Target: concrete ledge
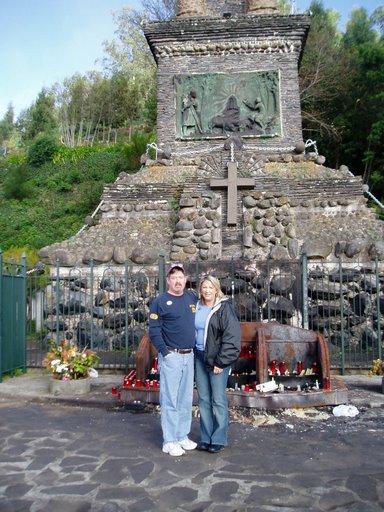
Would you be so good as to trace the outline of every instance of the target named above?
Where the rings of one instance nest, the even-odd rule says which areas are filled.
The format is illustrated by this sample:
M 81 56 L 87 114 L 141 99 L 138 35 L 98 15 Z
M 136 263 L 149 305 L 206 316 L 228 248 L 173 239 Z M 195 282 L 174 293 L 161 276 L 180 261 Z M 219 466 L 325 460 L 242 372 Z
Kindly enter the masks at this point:
M 74 396 L 84 395 L 90 393 L 91 385 L 90 378 L 86 378 L 74 380 L 61 380 L 50 378 L 49 385 L 49 392 L 55 396 L 73 397 Z
M 234 406 L 261 409 L 304 408 L 311 407 L 330 406 L 348 403 L 348 391 L 342 380 L 336 377 L 331 377 L 331 390 L 321 390 L 307 392 L 301 391 L 284 392 L 262 393 L 255 391 L 246 392 L 242 391 L 228 391 L 227 395 L 229 407 Z M 127 402 L 138 401 L 146 403 L 159 404 L 159 389 L 148 388 L 120 387 L 119 389 L 121 402 Z M 194 405 L 197 405 L 197 391 L 194 389 Z

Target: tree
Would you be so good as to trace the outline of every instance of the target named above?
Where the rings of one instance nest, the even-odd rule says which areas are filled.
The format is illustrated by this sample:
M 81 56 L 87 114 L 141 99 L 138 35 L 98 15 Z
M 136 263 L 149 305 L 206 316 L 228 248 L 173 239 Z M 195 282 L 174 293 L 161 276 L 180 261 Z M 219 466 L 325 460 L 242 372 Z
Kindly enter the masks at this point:
M 341 139 L 340 127 L 335 126 L 334 120 L 337 112 L 339 98 L 344 96 L 348 90 L 349 78 L 351 74 L 351 66 L 348 55 L 342 52 L 341 35 L 336 27 L 340 15 L 331 9 L 325 10 L 321 1 L 316 0 L 311 3 L 312 21 L 300 68 L 300 90 L 302 111 L 303 127 L 306 138 L 312 138 L 320 140 L 324 145 L 328 146 L 330 141 Z
M 375 43 L 377 40 L 377 33 L 373 27 L 373 21 L 369 18 L 365 8 L 358 9 L 354 9 L 351 14 L 350 19 L 347 24 L 346 32 L 343 37 L 343 43 L 345 48 L 355 48 L 366 43 Z
M 0 144 L 3 144 L 10 139 L 12 135 L 15 128 L 14 121 L 14 109 L 12 103 L 10 103 L 7 108 L 7 110 L 0 122 Z
M 96 135 L 106 118 L 106 106 L 108 98 L 109 86 L 108 81 L 99 73 L 91 72 L 84 75 L 78 74 L 64 80 L 63 84 L 55 84 L 56 103 L 58 114 L 61 138 L 61 142 L 68 147 L 74 147 L 86 144 L 93 144 Z
M 149 21 L 165 21 L 167 20 L 176 14 L 176 8 L 177 0 L 142 0 L 142 4 L 146 16 Z
M 382 38 L 384 37 L 384 6 L 379 6 L 381 7 L 376 8 L 372 14 L 371 17 L 371 21 L 374 27 L 377 26 Z
M 147 22 L 157 20 L 165 21 L 176 14 L 176 0 L 142 0 L 143 11 L 139 11 L 125 8 L 113 15 L 117 26 L 116 34 L 118 38 L 110 42 L 104 41 L 105 56 L 103 60 L 104 69 L 111 78 L 112 82 L 112 89 L 126 83 L 117 97 L 121 108 L 119 115 L 120 121 L 131 127 L 135 121 L 148 126 L 153 126 L 156 116 L 156 66 L 143 32 L 143 25 Z
M 55 98 L 53 92 L 45 88 L 43 88 L 38 95 L 36 102 L 31 105 L 28 109 L 23 111 L 20 115 L 17 122 L 18 129 L 22 134 L 22 138 L 24 142 L 30 141 L 39 135 L 55 135 L 57 128 L 57 123 L 55 115 Z

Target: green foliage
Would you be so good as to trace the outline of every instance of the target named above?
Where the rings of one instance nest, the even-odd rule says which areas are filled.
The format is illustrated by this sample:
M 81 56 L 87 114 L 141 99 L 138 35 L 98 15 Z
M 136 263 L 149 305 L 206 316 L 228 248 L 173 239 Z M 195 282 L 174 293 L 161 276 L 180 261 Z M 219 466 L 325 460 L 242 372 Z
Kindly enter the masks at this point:
M 56 151 L 58 146 L 56 140 L 51 136 L 47 135 L 43 135 L 35 139 L 35 140 L 29 148 L 27 156 L 27 161 L 30 166 L 35 167 L 39 167 L 45 163 L 53 160 Z
M 31 107 L 22 112 L 19 117 L 17 123 L 18 130 L 22 133 L 23 142 L 28 142 L 43 134 L 50 135 L 54 135 L 57 129 L 57 124 L 55 114 L 55 98 L 53 92 L 43 88 L 40 93 L 39 93 L 35 103 L 31 105 Z
M 0 121 L 0 144 L 3 144 L 11 138 L 14 128 L 14 110 L 12 104 L 10 104 L 7 109 L 6 113 Z
M 4 197 L 8 199 L 12 199 L 21 200 L 27 197 L 31 194 L 31 187 L 28 181 L 29 175 L 29 168 L 25 165 L 21 165 L 19 166 L 12 166 L 11 170 L 8 172 L 5 180 L 3 186 Z
M 85 217 L 93 212 L 100 201 L 104 184 L 114 182 L 121 172 L 133 173 L 140 169 L 140 155 L 145 152 L 147 142 L 154 139 L 150 134 L 138 135 L 134 134 L 130 145 L 114 145 L 67 149 L 60 149 L 60 157 L 56 163 L 50 161 L 36 168 L 29 167 L 25 164 L 16 165 L 24 159 L 13 156 L 0 161 L 0 220 L 1 246 L 4 251 L 13 247 L 37 249 L 67 239 L 75 235 L 83 225 Z M 21 194 L 25 186 L 29 194 Z M 3 189 L 4 199 L 1 200 L 1 185 Z M 19 177 L 17 182 L 15 176 Z
M 28 266 L 32 266 L 39 261 L 39 257 L 38 257 L 36 249 L 32 249 L 29 247 L 23 247 L 11 246 L 10 248 L 3 252 L 3 258 L 6 260 L 10 260 L 12 259 L 19 264 L 22 260 L 23 254 L 25 254 L 27 260 Z
M 126 146 L 124 153 L 124 159 L 127 169 L 127 170 L 131 172 L 140 168 L 140 157 L 146 152 L 147 144 L 153 142 L 155 138 L 153 133 L 146 134 L 134 133 L 131 140 L 131 144 Z

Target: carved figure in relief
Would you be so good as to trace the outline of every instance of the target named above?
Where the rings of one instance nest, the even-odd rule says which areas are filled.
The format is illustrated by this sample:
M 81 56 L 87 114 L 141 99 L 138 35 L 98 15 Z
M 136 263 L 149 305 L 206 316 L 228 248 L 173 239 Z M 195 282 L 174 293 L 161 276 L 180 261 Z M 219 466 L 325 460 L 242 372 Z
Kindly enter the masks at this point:
M 246 99 L 242 101 L 247 107 L 251 111 L 248 116 L 248 127 L 252 129 L 257 125 L 263 132 L 267 123 L 266 114 L 266 110 L 264 105 L 260 97 L 257 97 L 254 102 L 250 102 Z
M 182 104 L 182 125 L 183 135 L 189 135 L 198 132 L 202 133 L 203 132 L 201 124 L 199 108 L 197 93 L 192 89 L 188 94 L 183 97 Z
M 240 109 L 238 105 L 237 100 L 235 96 L 231 95 L 228 99 L 224 110 L 222 114 L 212 117 L 210 124 L 210 129 L 219 128 L 221 129 L 223 134 L 226 131 L 230 131 L 234 132 L 239 130 L 240 122 Z

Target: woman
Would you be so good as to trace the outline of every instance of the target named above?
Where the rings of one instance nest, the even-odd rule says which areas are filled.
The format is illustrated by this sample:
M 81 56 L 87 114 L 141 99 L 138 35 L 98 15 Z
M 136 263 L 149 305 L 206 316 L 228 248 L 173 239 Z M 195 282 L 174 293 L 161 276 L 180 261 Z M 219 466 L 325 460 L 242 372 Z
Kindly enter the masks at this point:
M 231 303 L 221 290 L 218 279 L 209 275 L 202 278 L 199 289 L 199 301 L 197 305 L 195 318 L 196 338 L 195 378 L 198 392 L 198 401 L 200 416 L 200 442 L 197 447 L 198 450 L 213 453 L 217 453 L 227 445 L 228 427 L 228 405 L 226 393 L 226 388 L 230 367 L 239 357 L 241 341 L 241 332 L 240 325 Z

